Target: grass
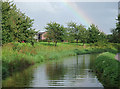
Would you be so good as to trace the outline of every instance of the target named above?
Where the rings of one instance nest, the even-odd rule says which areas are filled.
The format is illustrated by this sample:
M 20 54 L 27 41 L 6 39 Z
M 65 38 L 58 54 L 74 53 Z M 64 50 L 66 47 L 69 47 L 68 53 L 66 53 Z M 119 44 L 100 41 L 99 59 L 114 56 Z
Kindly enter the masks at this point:
M 73 43 L 58 43 L 56 47 L 55 47 L 53 43 L 48 44 L 47 42 L 38 42 L 40 43 L 35 43 L 33 47 L 30 43 L 12 43 L 4 44 L 2 48 L 2 65 L 3 63 L 2 72 L 3 78 L 4 80 L 7 76 L 12 75 L 13 72 L 21 71 L 26 68 L 33 64 L 45 62 L 51 60 L 57 60 L 63 57 L 68 56 L 79 54 L 96 53 L 102 52 L 109 51 L 116 53 L 118 51 L 112 45 L 106 46 L 90 46 L 87 44 L 84 45 L 86 46 L 82 46 L 81 47 L 82 43 L 77 43 L 79 44 Z
M 116 87 L 117 89 L 120 88 L 120 80 L 119 82 L 120 76 L 119 78 L 120 75 L 119 70 L 120 72 L 119 65 L 120 67 L 120 62 L 115 59 L 115 54 L 107 52 L 100 54 L 97 58 L 95 62 L 95 66 L 94 69 L 96 72 L 98 78 L 104 86 L 105 87 Z

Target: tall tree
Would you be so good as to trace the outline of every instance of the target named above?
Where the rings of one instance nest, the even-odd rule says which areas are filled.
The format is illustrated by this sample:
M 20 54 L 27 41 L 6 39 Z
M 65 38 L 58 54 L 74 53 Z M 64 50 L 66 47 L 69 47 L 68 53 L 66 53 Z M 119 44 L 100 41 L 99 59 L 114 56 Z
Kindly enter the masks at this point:
M 55 42 L 55 46 L 57 46 L 57 42 L 59 41 L 63 41 L 64 40 L 65 32 L 65 31 L 64 27 L 59 24 L 55 22 L 50 22 L 50 24 L 49 22 L 45 28 L 47 30 L 46 33 L 47 31 L 47 36 L 45 37 L 49 37 L 47 38 Z
M 35 29 L 32 28 L 33 20 L 31 19 L 23 13 L 18 9 L 17 9 L 16 5 L 12 2 L 2 2 L 2 23 L 1 21 L 2 27 L 2 41 L 3 45 L 5 43 L 16 41 L 20 42 L 22 41 L 29 42 L 33 41 L 34 38 L 33 38 L 36 32 L 35 33 Z

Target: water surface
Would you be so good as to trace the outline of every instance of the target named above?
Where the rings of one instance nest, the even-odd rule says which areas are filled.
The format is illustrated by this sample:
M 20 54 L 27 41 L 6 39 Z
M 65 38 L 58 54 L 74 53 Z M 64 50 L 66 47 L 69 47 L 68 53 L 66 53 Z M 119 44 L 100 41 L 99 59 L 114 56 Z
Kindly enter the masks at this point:
M 97 54 L 87 54 L 83 55 L 73 56 L 67 57 L 65 58 L 57 61 L 53 61 L 42 64 L 36 67 L 29 68 L 23 72 L 14 74 L 13 76 L 8 78 L 4 81 L 3 82 L 3 86 L 8 87 L 12 86 L 17 87 L 103 87 L 101 83 L 98 80 L 95 74 L 95 73 L 92 72 L 92 68 L 94 63 L 95 57 L 96 59 Z

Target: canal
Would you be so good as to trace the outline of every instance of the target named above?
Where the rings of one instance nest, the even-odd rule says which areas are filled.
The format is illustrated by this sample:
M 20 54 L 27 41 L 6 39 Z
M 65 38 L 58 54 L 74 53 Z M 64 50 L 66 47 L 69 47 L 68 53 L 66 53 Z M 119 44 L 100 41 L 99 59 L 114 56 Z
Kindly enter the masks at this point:
M 96 57 L 99 54 L 86 54 L 84 55 L 72 56 L 61 59 L 57 61 L 51 61 L 35 66 L 31 67 L 27 69 L 22 72 L 18 73 L 16 73 L 12 76 L 3 81 L 3 84 L 2 82 L 3 87 L 103 87 L 101 83 L 98 80 L 94 72 L 92 72 L 92 68 L 94 67 L 94 61 Z

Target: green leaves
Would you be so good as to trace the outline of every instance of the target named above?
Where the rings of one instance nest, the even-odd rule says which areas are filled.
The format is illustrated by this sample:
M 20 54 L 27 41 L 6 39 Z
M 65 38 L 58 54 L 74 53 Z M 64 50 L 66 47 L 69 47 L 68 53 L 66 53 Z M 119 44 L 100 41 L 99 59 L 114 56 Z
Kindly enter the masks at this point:
M 102 32 L 98 29 L 98 27 L 93 24 L 89 26 L 91 27 L 88 28 L 88 34 L 89 36 L 88 41 L 89 43 L 93 43 L 98 42 L 102 40 L 103 41 L 108 41 L 104 39 L 106 39 L 106 34 Z
M 100 54 L 95 61 L 95 65 L 94 69 L 97 73 L 97 76 L 98 78 L 102 83 L 105 87 L 116 87 L 120 86 L 119 81 L 119 75 L 120 77 L 119 71 L 119 67 L 120 63 L 115 59 L 115 54 L 109 53 L 110 52 L 107 52 Z
M 71 37 L 75 38 L 73 39 L 76 40 L 77 44 L 79 39 L 83 44 L 86 42 L 87 38 L 87 31 L 85 27 L 86 26 L 81 25 L 83 24 L 78 25 L 75 23 L 72 22 L 68 23 L 68 31 L 67 31 L 69 35 L 69 37 L 73 38 Z
M 2 23 L 1 21 L 2 27 L 2 37 L 3 35 L 2 40 L 3 45 L 4 43 L 15 42 L 13 41 L 18 42 L 24 41 L 26 42 L 30 42 L 34 39 L 33 36 L 34 36 L 36 32 L 35 33 L 35 29 L 32 29 L 33 20 L 31 19 L 23 13 L 21 12 L 20 11 L 20 10 L 16 8 L 16 5 L 12 2 L 2 2 Z
M 116 43 L 120 43 L 120 15 L 118 15 L 118 19 L 116 19 L 117 21 L 116 26 L 117 27 L 111 30 L 112 34 L 111 34 L 107 36 L 110 43 L 111 42 Z
M 62 41 L 63 40 L 65 35 L 65 31 L 64 27 L 59 24 L 55 22 L 51 22 L 50 24 L 49 22 L 45 28 L 47 31 L 46 38 L 47 36 L 48 40 L 51 40 L 55 42 L 56 44 L 55 43 L 55 47 L 58 41 Z

